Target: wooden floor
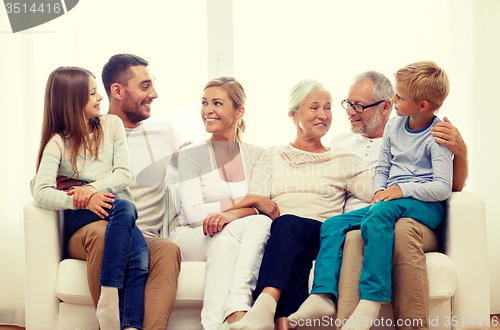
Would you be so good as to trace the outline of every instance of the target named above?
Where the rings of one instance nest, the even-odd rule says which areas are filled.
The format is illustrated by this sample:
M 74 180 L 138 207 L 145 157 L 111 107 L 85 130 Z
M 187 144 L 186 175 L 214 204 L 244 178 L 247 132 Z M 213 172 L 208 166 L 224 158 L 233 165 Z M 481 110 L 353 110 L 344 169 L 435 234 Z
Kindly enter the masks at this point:
M 493 315 L 491 316 L 490 329 L 500 329 L 500 314 L 498 315 Z M 4 326 L 0 325 L 0 330 L 23 330 L 26 329 L 22 327 L 10 326 Z

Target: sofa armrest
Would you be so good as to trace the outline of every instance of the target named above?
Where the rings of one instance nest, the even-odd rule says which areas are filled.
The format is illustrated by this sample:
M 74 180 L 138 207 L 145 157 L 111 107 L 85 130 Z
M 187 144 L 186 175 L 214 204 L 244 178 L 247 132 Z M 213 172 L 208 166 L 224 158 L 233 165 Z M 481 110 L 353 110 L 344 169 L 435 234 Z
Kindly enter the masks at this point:
M 456 270 L 457 280 L 456 292 L 452 299 L 452 317 L 455 322 L 454 329 L 485 329 L 489 320 L 490 313 L 489 302 L 489 273 L 487 255 L 487 239 L 485 209 L 484 199 L 479 194 L 471 192 L 453 192 L 447 203 L 447 217 L 444 230 L 444 253 L 450 257 Z
M 58 266 L 63 257 L 62 228 L 63 223 L 62 212 L 53 211 L 41 209 L 35 206 L 33 202 L 29 202 L 24 207 L 25 256 L 26 260 L 26 325 L 27 329 L 32 330 L 44 329 L 51 330 L 57 329 L 58 323 L 58 308 L 59 300 L 56 295 L 56 283 Z

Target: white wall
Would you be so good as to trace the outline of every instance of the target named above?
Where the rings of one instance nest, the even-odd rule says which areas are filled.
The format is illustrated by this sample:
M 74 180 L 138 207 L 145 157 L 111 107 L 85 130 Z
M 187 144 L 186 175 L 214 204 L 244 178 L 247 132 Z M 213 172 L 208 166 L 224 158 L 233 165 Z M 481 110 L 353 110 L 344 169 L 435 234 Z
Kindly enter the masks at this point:
M 500 314 L 500 209 L 496 207 L 500 197 L 498 190 L 500 186 L 500 177 L 498 170 L 500 159 L 500 149 L 497 145 L 500 119 L 500 106 L 496 105 L 500 89 L 500 67 L 499 63 L 500 55 L 500 1 L 491 0 L 485 1 L 477 14 L 481 20 L 476 32 L 477 39 L 475 45 L 478 55 L 473 79 L 475 83 L 472 90 L 474 102 L 467 110 L 468 114 L 468 123 L 473 134 L 469 145 L 471 170 L 469 190 L 481 193 L 485 199 L 488 231 L 488 249 L 490 264 L 490 290 L 491 314 Z

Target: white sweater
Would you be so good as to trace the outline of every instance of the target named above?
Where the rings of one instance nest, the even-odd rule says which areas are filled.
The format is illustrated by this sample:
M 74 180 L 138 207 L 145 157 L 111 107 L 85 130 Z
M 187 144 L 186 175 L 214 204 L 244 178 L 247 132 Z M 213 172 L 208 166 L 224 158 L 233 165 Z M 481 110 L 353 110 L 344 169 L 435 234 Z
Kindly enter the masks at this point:
M 271 199 L 277 203 L 281 214 L 292 214 L 302 217 L 323 221 L 331 217 L 342 213 L 346 192 L 350 190 L 356 197 L 368 202 L 372 195 L 372 181 L 373 171 L 366 166 L 360 158 L 340 147 L 334 146 L 328 152 L 320 153 L 314 153 L 303 151 L 288 144 L 270 149 L 272 165 L 272 184 Z

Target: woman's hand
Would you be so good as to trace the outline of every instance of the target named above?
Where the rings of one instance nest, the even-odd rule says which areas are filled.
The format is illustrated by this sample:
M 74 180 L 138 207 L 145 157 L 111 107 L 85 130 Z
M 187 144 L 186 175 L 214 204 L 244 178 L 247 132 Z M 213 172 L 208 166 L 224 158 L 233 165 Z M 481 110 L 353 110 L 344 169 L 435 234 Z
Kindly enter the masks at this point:
M 371 203 L 372 205 L 378 202 L 383 201 L 388 201 L 402 198 L 403 196 L 401 188 L 397 185 L 391 187 L 384 190 L 378 190 L 373 197 Z
M 280 215 L 280 211 L 276 203 L 269 198 L 261 196 L 255 195 L 253 195 L 254 200 L 255 198 L 254 207 L 255 207 L 261 212 L 265 214 L 271 218 L 273 220 L 279 216 Z
M 210 235 L 211 237 L 216 233 L 221 231 L 224 225 L 236 219 L 232 212 L 223 212 L 221 213 L 209 213 L 205 219 L 203 225 L 203 231 L 205 235 Z
M 94 187 L 90 185 L 88 185 L 81 187 L 77 187 L 69 190 L 66 194 L 70 196 L 73 195 L 73 201 L 76 208 L 81 209 L 85 209 L 89 203 L 90 199 L 93 195 L 97 193 L 97 191 Z
M 87 209 L 91 211 L 97 215 L 102 219 L 104 219 L 110 215 L 104 209 L 111 209 L 112 205 L 111 204 L 115 202 L 113 194 L 109 193 L 95 193 L 90 199 Z

